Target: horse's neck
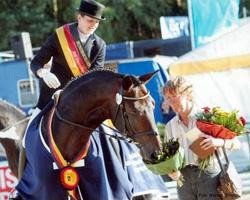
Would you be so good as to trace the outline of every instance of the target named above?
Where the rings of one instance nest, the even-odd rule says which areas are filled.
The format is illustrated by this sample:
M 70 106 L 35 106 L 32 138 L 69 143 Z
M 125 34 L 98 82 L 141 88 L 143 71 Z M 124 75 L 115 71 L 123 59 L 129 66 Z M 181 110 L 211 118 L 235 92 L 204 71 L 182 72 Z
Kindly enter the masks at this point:
M 102 76 L 94 77 L 97 79 L 88 79 L 88 81 L 81 83 L 81 79 L 74 83 L 74 82 L 67 87 L 61 95 L 59 102 L 57 105 L 57 109 L 60 114 L 62 118 L 67 120 L 67 122 L 54 115 L 51 128 L 54 139 L 63 156 L 67 159 L 74 159 L 74 158 L 88 141 L 91 134 L 105 119 L 111 118 L 116 107 L 114 100 L 110 98 L 115 95 L 113 93 L 118 91 L 120 87 L 122 82 L 121 78 L 116 76 L 114 78 L 110 77 L 108 83 L 105 76 L 105 82 Z M 46 114 L 45 121 L 44 119 L 46 125 L 48 121 L 49 114 Z
M 91 134 L 102 122 L 106 117 L 106 113 L 104 109 L 100 108 L 91 109 L 88 111 L 82 112 L 82 118 L 84 118 L 84 123 L 78 121 L 79 113 L 72 105 L 70 116 L 68 113 L 62 112 L 59 108 L 57 112 L 60 112 L 60 116 L 68 121 L 72 122 L 72 124 L 65 122 L 61 121 L 54 113 L 51 125 L 51 129 L 54 140 L 61 153 L 66 160 L 69 161 L 73 160 L 78 154 L 87 144 L 89 140 Z M 45 114 L 42 127 L 42 131 L 46 142 L 48 143 L 48 128 L 50 112 Z M 74 125 L 75 122 L 79 125 Z M 75 117 L 68 117 L 73 116 Z

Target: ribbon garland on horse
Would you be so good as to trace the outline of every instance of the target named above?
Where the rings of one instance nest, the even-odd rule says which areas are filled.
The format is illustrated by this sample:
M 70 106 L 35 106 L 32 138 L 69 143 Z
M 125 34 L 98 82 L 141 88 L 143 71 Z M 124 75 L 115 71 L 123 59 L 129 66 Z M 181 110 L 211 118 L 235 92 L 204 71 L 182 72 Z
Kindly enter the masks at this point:
M 80 180 L 78 172 L 74 169 L 74 168 L 79 160 L 84 159 L 87 154 L 90 145 L 90 141 L 87 142 L 77 156 L 71 161 L 69 161 L 65 160 L 54 140 L 51 128 L 52 118 L 55 112 L 56 108 L 59 98 L 59 96 L 58 96 L 54 98 L 54 105 L 51 111 L 50 116 L 48 122 L 48 134 L 49 146 L 53 157 L 56 163 L 60 170 L 60 179 L 61 183 L 66 190 L 68 191 L 69 195 L 70 196 L 75 200 L 77 200 L 76 189 L 78 186 Z

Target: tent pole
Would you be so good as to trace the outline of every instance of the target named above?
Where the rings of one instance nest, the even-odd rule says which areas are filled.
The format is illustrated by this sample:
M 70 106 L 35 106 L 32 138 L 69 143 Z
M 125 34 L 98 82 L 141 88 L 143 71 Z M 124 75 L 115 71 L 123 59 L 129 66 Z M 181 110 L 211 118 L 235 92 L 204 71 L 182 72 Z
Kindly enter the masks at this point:
M 191 44 L 192 50 L 195 48 L 194 33 L 194 26 L 193 22 L 192 7 L 192 0 L 188 0 L 187 2 L 188 4 L 188 12 L 189 24 L 190 36 L 191 40 Z

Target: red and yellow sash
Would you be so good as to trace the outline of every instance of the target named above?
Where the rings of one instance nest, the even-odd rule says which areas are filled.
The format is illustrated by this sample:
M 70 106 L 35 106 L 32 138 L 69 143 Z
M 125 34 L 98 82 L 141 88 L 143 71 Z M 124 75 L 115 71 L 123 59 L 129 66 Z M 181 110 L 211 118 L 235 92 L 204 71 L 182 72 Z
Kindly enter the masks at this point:
M 63 187 L 67 190 L 69 195 L 75 200 L 77 200 L 76 193 L 77 193 L 76 189 L 78 186 L 79 181 L 79 177 L 78 173 L 75 169 L 76 162 L 84 158 L 87 154 L 90 145 L 90 141 L 89 141 L 74 160 L 74 161 L 70 163 L 66 160 L 64 158 L 56 144 L 53 138 L 52 132 L 51 128 L 52 118 L 54 114 L 56 106 L 54 106 L 51 111 L 48 122 L 48 134 L 49 146 L 54 159 L 57 165 L 60 170 L 60 180 Z
M 63 26 L 56 29 L 57 36 L 62 49 L 66 60 L 69 67 L 72 73 L 75 77 L 80 75 L 88 71 L 89 66 L 90 62 L 86 59 L 86 60 L 83 59 L 84 57 L 87 58 L 86 55 L 82 56 L 77 47 L 76 41 L 74 39 L 70 31 L 69 24 L 67 24 Z

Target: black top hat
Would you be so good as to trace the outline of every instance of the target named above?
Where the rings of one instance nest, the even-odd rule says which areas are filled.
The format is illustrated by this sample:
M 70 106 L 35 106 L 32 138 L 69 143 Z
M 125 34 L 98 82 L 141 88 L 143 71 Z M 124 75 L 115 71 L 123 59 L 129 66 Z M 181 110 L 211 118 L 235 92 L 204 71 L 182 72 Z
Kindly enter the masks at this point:
M 105 17 L 102 16 L 102 14 L 104 10 L 105 6 L 100 3 L 93 0 L 82 0 L 78 9 L 77 10 L 82 13 L 99 20 L 105 20 Z

